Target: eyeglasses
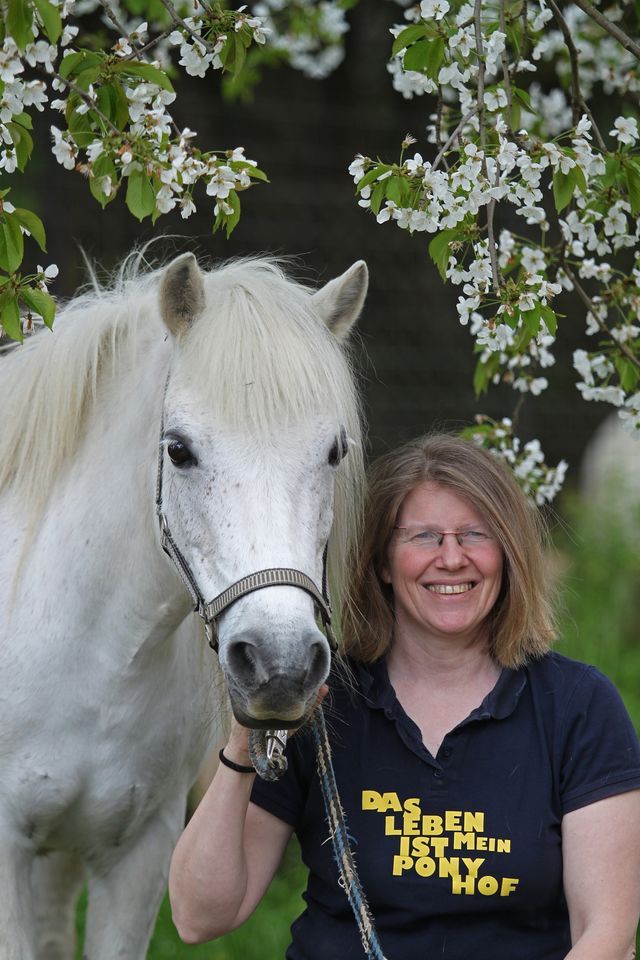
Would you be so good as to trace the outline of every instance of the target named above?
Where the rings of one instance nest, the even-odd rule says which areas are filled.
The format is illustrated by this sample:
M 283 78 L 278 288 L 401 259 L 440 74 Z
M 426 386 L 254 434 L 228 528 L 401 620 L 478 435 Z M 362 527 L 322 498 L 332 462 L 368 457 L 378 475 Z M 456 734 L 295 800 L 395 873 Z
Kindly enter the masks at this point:
M 426 550 L 433 550 L 442 546 L 445 536 L 450 535 L 455 537 L 460 547 L 467 550 L 482 547 L 495 539 L 484 531 L 474 529 L 459 531 L 441 531 L 426 527 L 422 524 L 416 523 L 403 526 L 395 526 L 394 530 L 398 531 L 401 542 L 419 547 Z

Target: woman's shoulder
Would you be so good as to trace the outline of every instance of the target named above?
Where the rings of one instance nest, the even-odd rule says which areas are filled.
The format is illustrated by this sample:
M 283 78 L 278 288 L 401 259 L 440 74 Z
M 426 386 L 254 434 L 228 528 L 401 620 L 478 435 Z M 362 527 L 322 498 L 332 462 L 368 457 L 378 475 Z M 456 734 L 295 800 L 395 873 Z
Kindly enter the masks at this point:
M 610 680 L 593 665 L 571 658 L 556 651 L 551 651 L 539 658 L 531 661 L 524 668 L 529 678 L 533 681 L 547 685 L 557 690 L 565 690 L 577 686 L 603 683 L 607 685 L 612 685 Z
M 575 660 L 556 651 L 551 651 L 539 659 L 533 661 L 523 668 L 534 693 L 553 701 L 557 704 L 560 713 L 565 716 L 589 710 L 592 721 L 596 721 L 596 715 L 599 711 L 604 719 L 611 710 L 625 709 L 622 699 L 613 682 L 594 665 Z

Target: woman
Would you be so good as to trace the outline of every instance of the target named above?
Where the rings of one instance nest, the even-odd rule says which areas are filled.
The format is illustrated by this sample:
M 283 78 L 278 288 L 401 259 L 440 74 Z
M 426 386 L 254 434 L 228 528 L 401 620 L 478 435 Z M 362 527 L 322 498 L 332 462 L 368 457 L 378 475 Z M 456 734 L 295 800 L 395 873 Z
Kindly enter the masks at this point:
M 371 471 L 365 527 L 343 620 L 343 642 L 350 663 L 334 666 L 325 708 L 330 728 L 336 777 L 352 838 L 359 872 L 387 960 L 632 960 L 640 905 L 640 748 L 628 716 L 612 684 L 594 669 L 549 652 L 554 626 L 545 578 L 540 522 L 506 467 L 474 444 L 437 434 L 408 444 L 380 459 Z M 338 885 L 310 741 L 303 728 L 288 745 L 289 771 L 279 783 L 267 784 L 223 764 L 176 848 L 169 881 L 175 919 L 182 937 L 190 942 L 212 939 L 241 924 L 253 911 L 273 876 L 292 831 L 297 831 L 309 875 L 306 912 L 295 922 L 287 960 L 356 960 L 364 955 L 344 891 Z M 247 732 L 236 725 L 221 759 L 248 766 Z

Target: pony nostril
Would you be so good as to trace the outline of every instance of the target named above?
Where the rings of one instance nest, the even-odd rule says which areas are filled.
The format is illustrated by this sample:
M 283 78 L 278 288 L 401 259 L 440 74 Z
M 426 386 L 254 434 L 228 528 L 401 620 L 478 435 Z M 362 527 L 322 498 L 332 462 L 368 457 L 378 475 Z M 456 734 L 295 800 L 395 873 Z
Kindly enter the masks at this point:
M 326 644 L 319 641 L 312 644 L 310 651 L 309 667 L 306 674 L 305 685 L 314 686 L 319 685 L 325 678 L 328 670 L 329 662 L 328 664 L 329 657 Z
M 228 666 L 232 674 L 239 680 L 251 681 L 255 680 L 258 669 L 258 659 L 256 649 L 254 644 L 250 642 L 241 640 L 237 640 L 229 648 L 227 654 Z

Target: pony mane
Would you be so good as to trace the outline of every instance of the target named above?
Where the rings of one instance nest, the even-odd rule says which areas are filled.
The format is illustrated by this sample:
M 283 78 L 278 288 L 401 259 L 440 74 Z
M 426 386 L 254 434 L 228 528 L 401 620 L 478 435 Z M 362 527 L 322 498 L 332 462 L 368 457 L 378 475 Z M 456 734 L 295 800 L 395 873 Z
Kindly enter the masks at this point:
M 268 257 L 236 260 L 204 273 L 206 308 L 189 331 L 179 337 L 175 351 L 175 369 L 188 371 L 190 382 L 223 423 L 250 431 L 257 441 L 265 442 L 286 424 L 314 413 L 335 414 L 354 443 L 337 472 L 334 520 L 329 553 L 330 575 L 334 592 L 342 593 L 344 559 L 360 524 L 363 467 L 359 401 L 349 354 L 313 313 L 310 289 L 287 278 L 279 262 Z M 140 367 L 151 350 L 166 338 L 158 303 L 159 282 L 164 268 L 146 271 L 140 254 L 131 254 L 109 286 L 101 287 L 92 273 L 90 289 L 76 296 L 58 311 L 53 336 L 41 332 L 0 360 L 0 405 L 4 423 L 0 438 L 0 492 L 15 491 L 36 517 L 45 509 L 49 492 L 64 466 L 75 455 L 104 380 L 118 376 L 123 368 Z

